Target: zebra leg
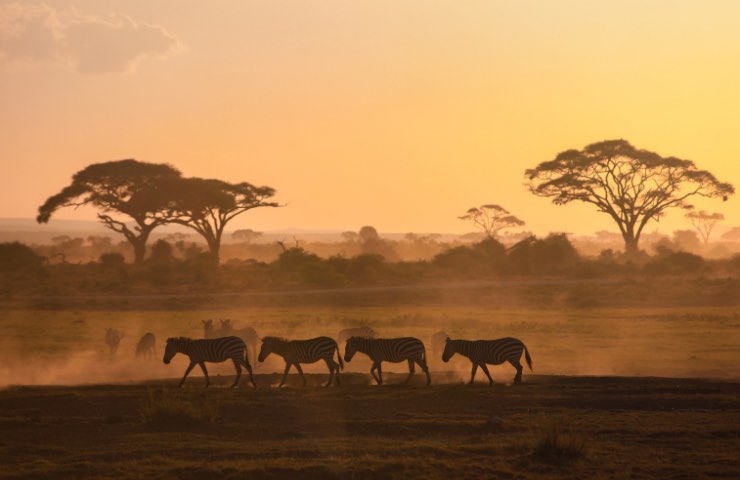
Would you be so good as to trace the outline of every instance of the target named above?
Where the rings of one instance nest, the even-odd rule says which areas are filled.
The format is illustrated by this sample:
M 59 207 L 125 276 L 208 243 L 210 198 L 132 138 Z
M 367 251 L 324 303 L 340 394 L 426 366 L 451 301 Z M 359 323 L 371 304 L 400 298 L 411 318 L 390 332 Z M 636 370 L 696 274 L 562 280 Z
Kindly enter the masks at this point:
M 383 384 L 382 375 L 382 370 L 381 366 L 382 362 L 378 361 L 376 364 L 376 368 L 378 376 L 378 384 L 381 385 Z
M 405 385 L 408 383 L 415 373 L 414 360 L 408 358 L 409 374 L 403 383 Z
M 286 361 L 285 371 L 284 369 L 284 374 L 281 381 L 279 385 L 279 387 L 282 387 L 286 381 L 289 370 L 292 364 L 287 362 Z
M 377 382 L 375 383 L 380 384 L 383 382 L 379 379 L 380 378 L 376 376 L 375 371 L 378 367 L 376 363 L 373 363 L 373 364 L 370 371 L 372 378 Z
M 306 387 L 307 383 L 304 375 L 303 372 L 302 368 L 299 363 L 298 364 L 296 361 L 295 366 L 300 375 L 303 382 L 303 386 Z
M 516 368 L 517 371 L 514 380 L 514 384 L 518 384 L 521 383 L 523 368 L 519 360 L 518 359 L 514 361 L 510 360 L 509 359 L 509 363 Z
M 241 375 L 241 359 L 242 358 L 238 357 L 236 358 L 232 358 L 232 360 L 234 364 L 236 372 L 236 377 L 234 382 L 230 388 L 234 388 L 238 387 L 238 385 Z
M 331 385 L 334 378 L 335 373 L 335 369 L 338 370 L 338 364 L 337 364 L 330 359 L 326 358 L 324 358 L 324 360 L 329 370 L 330 374 L 328 382 L 323 386 L 327 387 Z M 337 375 L 337 380 L 338 378 L 338 373 Z
M 191 371 L 197 363 L 198 362 L 191 361 L 185 372 L 185 373 L 178 386 L 181 387 L 183 384 L 186 378 Z
M 247 361 L 246 360 L 246 356 L 245 358 L 244 365 L 249 375 L 250 381 L 255 389 L 257 387 L 253 377 L 253 371 L 251 366 L 249 362 Z
M 471 377 L 470 382 L 469 380 L 468 385 L 472 385 L 474 383 L 474 379 L 478 368 L 478 364 L 474 362 L 472 364 Z
M 417 360 L 417 362 L 426 375 L 427 381 L 427 385 L 431 385 L 431 379 L 429 370 L 428 366 L 423 358 L 421 358 Z
M 480 366 L 481 368 L 487 376 L 489 380 L 489 386 L 492 386 L 493 384 L 493 380 L 485 363 L 481 363 Z
M 210 383 L 208 373 L 206 367 L 205 362 L 199 362 L 199 364 L 204 374 L 206 379 L 206 383 L 205 387 L 207 388 L 208 387 Z

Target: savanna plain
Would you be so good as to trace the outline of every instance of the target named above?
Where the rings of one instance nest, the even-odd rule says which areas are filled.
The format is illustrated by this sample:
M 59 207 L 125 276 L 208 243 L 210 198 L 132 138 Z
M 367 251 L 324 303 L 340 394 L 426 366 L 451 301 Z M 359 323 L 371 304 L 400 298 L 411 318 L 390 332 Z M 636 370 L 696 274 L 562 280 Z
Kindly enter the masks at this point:
M 489 302 L 479 292 L 497 290 L 506 297 L 507 285 L 486 285 L 473 288 L 458 287 L 452 295 L 436 290 L 420 294 L 373 289 L 344 292 L 277 293 L 268 297 L 232 296 L 188 296 L 86 298 L 36 306 L 9 302 L 0 314 L 0 428 L 0 478 L 738 478 L 740 474 L 740 376 L 736 367 L 740 352 L 740 309 L 735 306 L 585 306 L 562 307 L 559 286 L 516 286 L 517 296 L 529 291 L 522 302 Z M 335 336 L 343 328 L 369 324 L 383 337 L 416 336 L 425 341 L 433 384 L 427 388 L 420 372 L 404 387 L 406 364 L 384 364 L 386 384 L 377 387 L 368 374 L 370 362 L 360 353 L 344 368 L 341 387 L 322 387 L 328 376 L 323 362 L 306 366 L 307 388 L 292 374 L 286 387 L 277 388 L 284 364 L 275 355 L 255 365 L 256 390 L 242 378 L 241 389 L 228 389 L 235 373 L 231 364 L 209 364 L 211 388 L 196 368 L 181 389 L 176 388 L 188 360 L 178 355 L 170 365 L 162 364 L 163 342 L 169 336 L 203 337 L 202 319 L 230 319 L 237 327 L 251 325 L 259 334 L 303 338 L 321 335 Z M 442 329 L 453 338 L 497 338 L 511 335 L 524 341 L 532 355 L 534 371 L 525 370 L 523 385 L 512 385 L 514 369 L 507 365 L 492 367 L 493 388 L 479 371 L 476 385 L 469 386 L 470 363 L 457 355 L 445 364 L 430 337 Z M 158 337 L 155 358 L 134 357 L 135 342 L 148 330 Z M 125 334 L 117 352 L 112 356 L 102 340 L 109 326 Z

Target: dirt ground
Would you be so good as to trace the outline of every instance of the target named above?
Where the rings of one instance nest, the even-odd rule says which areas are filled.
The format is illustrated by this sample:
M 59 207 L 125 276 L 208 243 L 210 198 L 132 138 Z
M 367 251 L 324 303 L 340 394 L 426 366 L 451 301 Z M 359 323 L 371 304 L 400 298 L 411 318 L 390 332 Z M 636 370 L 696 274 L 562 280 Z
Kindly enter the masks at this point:
M 11 387 L 0 391 L 0 478 L 108 478 L 123 479 L 192 478 L 321 479 L 344 478 L 663 478 L 740 478 L 740 383 L 733 381 L 643 377 L 539 376 L 525 373 L 525 383 L 518 386 L 476 384 L 472 387 L 459 383 L 457 373 L 435 373 L 432 387 L 425 387 L 419 373 L 409 386 L 393 385 L 403 380 L 402 374 L 389 374 L 385 386 L 371 386 L 368 374 L 344 373 L 342 387 L 320 388 L 327 375 L 308 375 L 309 387 L 300 387 L 294 375 L 286 388 L 277 389 L 278 374 L 256 375 L 258 388 L 226 389 L 233 377 L 216 377 L 211 388 L 203 389 L 203 377 L 192 377 L 181 391 L 175 388 L 176 380 L 118 385 Z M 146 423 L 140 411 L 147 398 L 173 394 L 195 405 L 209 405 L 217 415 L 213 421 Z

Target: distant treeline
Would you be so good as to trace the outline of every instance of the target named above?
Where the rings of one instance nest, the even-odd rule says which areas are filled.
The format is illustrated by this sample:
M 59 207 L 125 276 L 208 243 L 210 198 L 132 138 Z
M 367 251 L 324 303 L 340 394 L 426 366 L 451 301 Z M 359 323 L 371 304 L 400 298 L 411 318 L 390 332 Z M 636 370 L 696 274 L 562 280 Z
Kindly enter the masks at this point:
M 701 275 L 723 277 L 740 277 L 740 254 L 721 260 L 708 260 L 696 254 L 671 248 L 671 244 L 658 245 L 653 256 L 645 254 L 637 258 L 607 249 L 594 257 L 581 255 L 565 234 L 551 234 L 544 238 L 530 236 L 508 246 L 492 238 L 469 244 L 443 248 L 427 260 L 405 261 L 397 259 L 393 243 L 373 235 L 364 241 L 354 239 L 356 250 L 323 257 L 300 245 L 261 244 L 260 248 L 280 250 L 273 261 L 261 261 L 256 259 L 234 260 L 218 265 L 198 245 L 160 240 L 152 245 L 150 254 L 143 264 L 127 264 L 122 253 L 114 251 L 101 254 L 97 261 L 82 263 L 55 261 L 26 245 L 17 242 L 0 244 L 1 290 L 7 294 L 34 294 L 63 295 L 80 293 L 235 292 L 246 290 L 300 287 L 325 288 L 368 286 L 406 285 L 450 281 L 518 277 L 544 277 L 605 278 L 621 275 Z

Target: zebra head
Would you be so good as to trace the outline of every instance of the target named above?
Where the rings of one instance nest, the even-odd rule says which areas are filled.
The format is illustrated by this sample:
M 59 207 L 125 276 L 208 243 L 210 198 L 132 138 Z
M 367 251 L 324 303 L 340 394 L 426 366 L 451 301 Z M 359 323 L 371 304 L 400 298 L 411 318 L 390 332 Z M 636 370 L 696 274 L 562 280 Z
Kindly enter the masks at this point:
M 177 339 L 173 338 L 167 338 L 163 361 L 164 364 L 169 364 L 172 359 L 178 351 L 177 344 Z
M 349 363 L 358 350 L 357 341 L 357 337 L 350 337 L 346 342 L 344 360 Z
M 258 359 L 259 362 L 263 362 L 271 353 L 275 353 L 277 352 L 276 348 L 281 340 L 276 337 L 268 337 L 263 337 L 261 347 Z
M 220 319 L 220 323 L 221 325 L 220 330 L 222 334 L 227 334 L 233 332 L 234 328 L 232 324 L 231 323 L 231 319 Z
M 448 336 L 445 341 L 445 346 L 444 351 L 442 357 L 443 362 L 448 362 L 453 355 L 457 352 L 453 341 L 452 342 Z

